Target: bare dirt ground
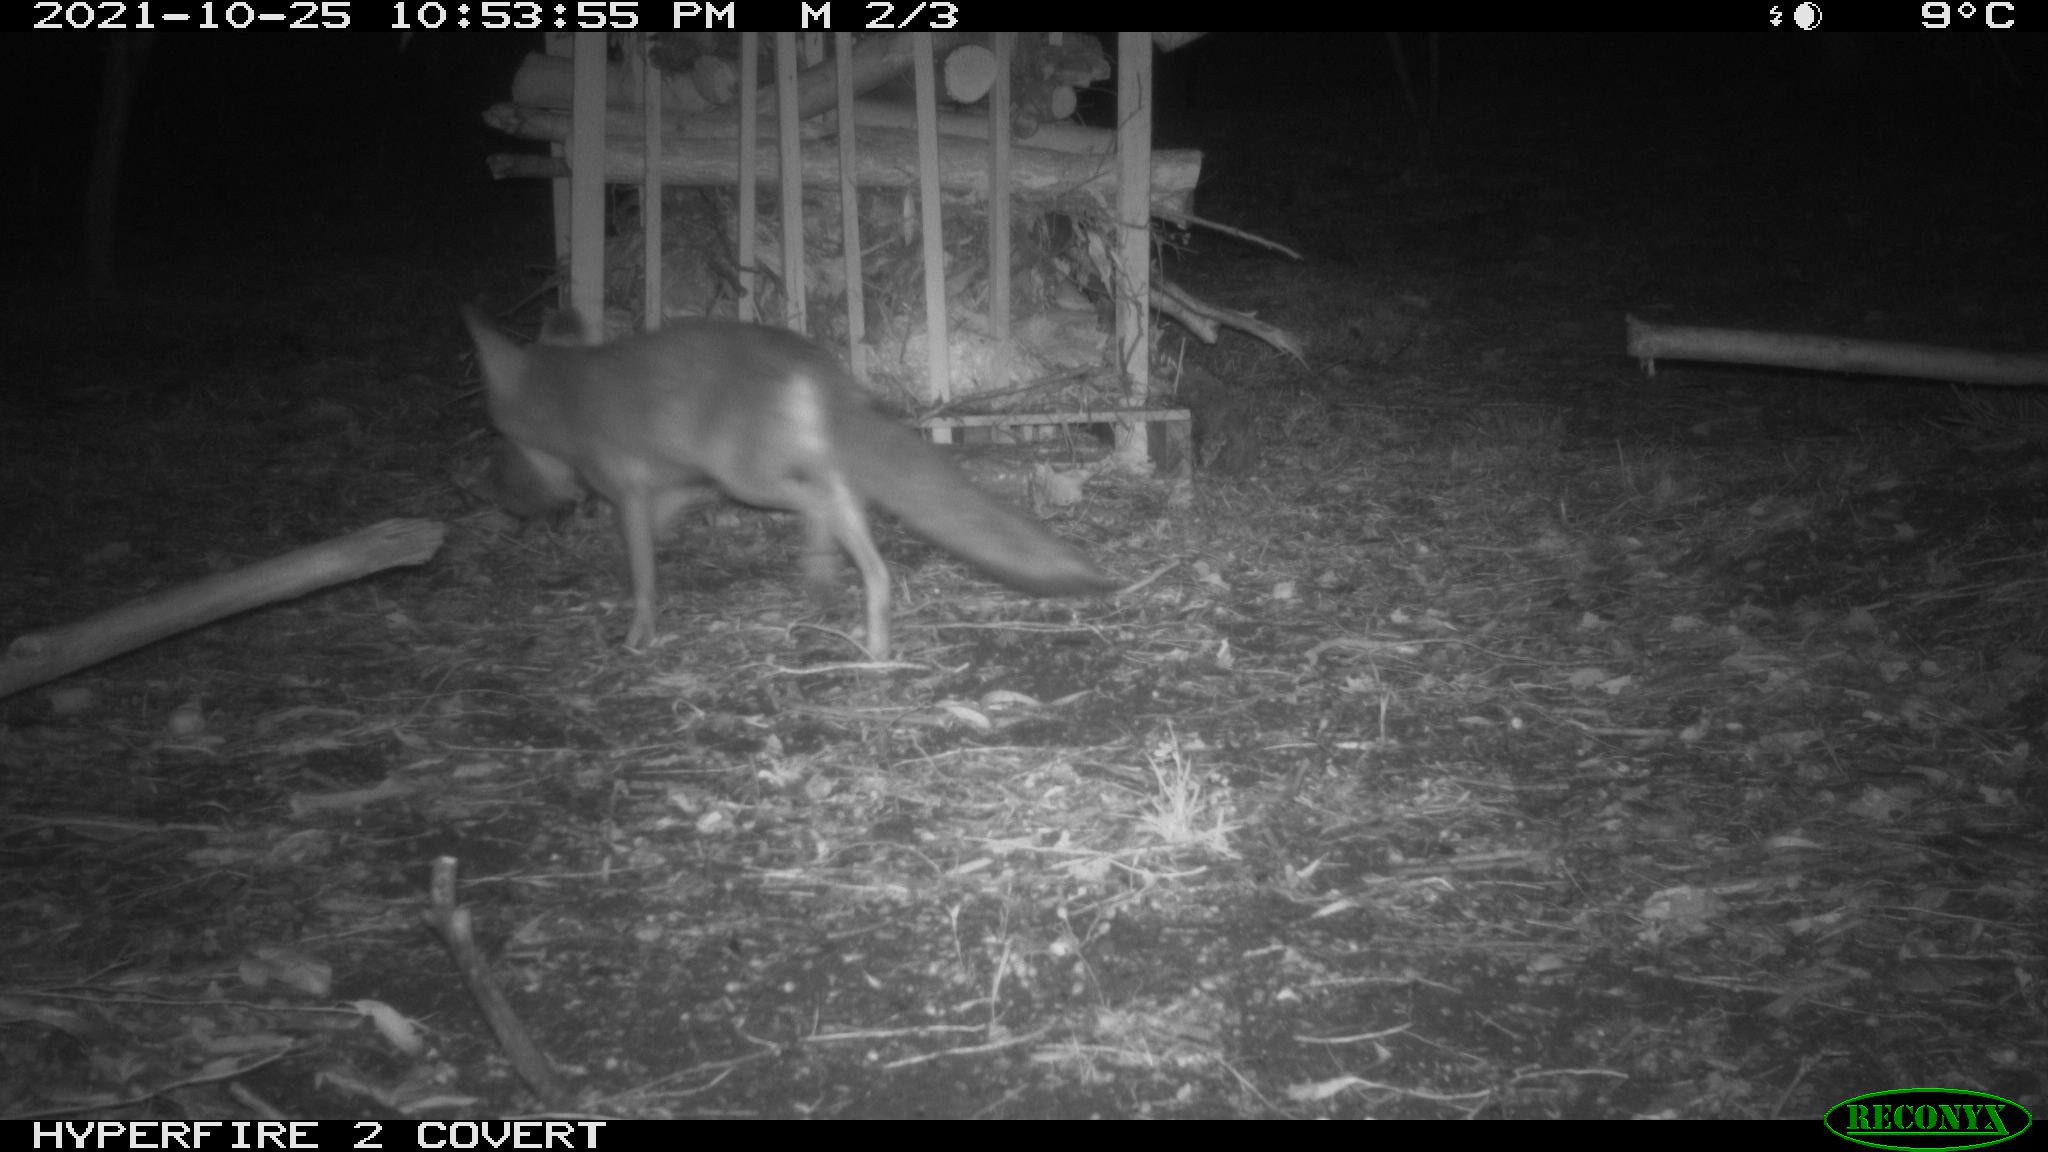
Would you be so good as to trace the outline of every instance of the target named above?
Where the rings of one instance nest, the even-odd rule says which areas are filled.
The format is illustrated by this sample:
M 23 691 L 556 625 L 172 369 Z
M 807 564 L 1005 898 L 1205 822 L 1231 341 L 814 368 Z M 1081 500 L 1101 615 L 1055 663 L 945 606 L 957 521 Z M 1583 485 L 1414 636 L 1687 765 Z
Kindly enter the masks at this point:
M 858 666 L 856 585 L 822 611 L 802 597 L 794 523 L 748 512 L 692 523 L 663 559 L 662 644 L 623 651 L 629 608 L 606 510 L 521 535 L 456 483 L 488 446 L 456 305 L 528 292 L 543 216 L 520 251 L 417 243 L 157 265 L 119 311 L 17 306 L 5 324 L 0 634 L 9 637 L 397 515 L 449 525 L 437 559 L 200 629 L 0 703 L 0 1115 L 54 1117 L 949 1117 L 1810 1118 L 1863 1091 L 1946 1086 L 2048 1104 L 2042 741 L 2048 694 L 2048 410 L 2036 393 L 1666 362 L 1652 381 L 1622 353 L 1622 317 L 2021 351 L 2048 349 L 2048 224 L 2041 137 L 2013 127 L 1999 90 L 1815 92 L 1767 71 L 1662 75 L 1655 59 L 1549 87 L 1454 56 L 1430 164 L 1384 92 L 1312 116 L 1299 95 L 1230 91 L 1198 111 L 1209 162 L 1201 213 L 1303 249 L 1302 264 L 1199 232 L 1166 266 L 1197 293 L 1307 336 L 1305 365 L 1238 337 L 1186 349 L 1201 426 L 1192 503 L 1153 483 L 1104 482 L 1049 523 L 1138 589 L 1098 600 L 1034 601 L 1000 591 L 885 523 L 902 665 Z M 424 915 L 433 861 L 449 856 L 487 968 L 564 1085 L 550 1106 L 519 1078 Z

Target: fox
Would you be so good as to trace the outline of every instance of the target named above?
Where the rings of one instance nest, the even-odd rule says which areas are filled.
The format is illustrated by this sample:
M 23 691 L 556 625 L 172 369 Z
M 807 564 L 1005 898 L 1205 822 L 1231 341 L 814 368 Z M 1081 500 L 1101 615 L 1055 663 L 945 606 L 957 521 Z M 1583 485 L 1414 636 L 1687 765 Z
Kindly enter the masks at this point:
M 805 575 L 821 593 L 836 581 L 835 547 L 850 556 L 864 589 L 867 653 L 876 662 L 890 659 L 890 574 L 870 535 L 868 506 L 880 505 L 917 534 L 1006 586 L 1039 596 L 1105 593 L 1120 585 L 1079 550 L 972 484 L 941 451 L 871 407 L 867 392 L 825 348 L 787 329 L 715 318 L 675 318 L 656 331 L 596 343 L 573 311 L 556 314 L 535 344 L 519 346 L 472 306 L 463 310 L 485 383 L 488 415 L 502 437 L 486 478 L 486 494 L 505 511 L 526 519 L 558 511 L 593 490 L 613 506 L 627 557 L 634 606 L 626 647 L 641 650 L 657 639 L 654 543 L 686 510 L 721 494 L 746 505 L 795 512 L 805 522 Z

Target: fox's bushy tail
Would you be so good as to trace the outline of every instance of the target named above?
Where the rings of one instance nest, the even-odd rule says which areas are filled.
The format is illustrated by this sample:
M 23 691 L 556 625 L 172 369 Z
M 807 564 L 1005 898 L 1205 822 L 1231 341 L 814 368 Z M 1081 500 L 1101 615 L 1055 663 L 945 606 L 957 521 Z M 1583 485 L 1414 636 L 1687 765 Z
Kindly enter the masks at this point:
M 910 431 L 862 408 L 846 412 L 835 444 L 840 463 L 859 492 L 900 518 L 912 531 L 961 558 L 986 575 L 1017 590 L 1038 596 L 1108 592 L 1122 584 L 1042 526 L 980 490 L 935 448 Z

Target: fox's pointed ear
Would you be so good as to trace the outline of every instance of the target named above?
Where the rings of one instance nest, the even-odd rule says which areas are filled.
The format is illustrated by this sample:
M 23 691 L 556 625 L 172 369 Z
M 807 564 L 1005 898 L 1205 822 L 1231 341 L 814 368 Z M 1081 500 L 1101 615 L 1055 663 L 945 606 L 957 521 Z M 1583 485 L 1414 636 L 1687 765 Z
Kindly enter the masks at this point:
M 517 381 L 521 374 L 525 359 L 525 352 L 495 328 L 478 309 L 466 306 L 463 311 L 464 319 L 477 348 L 479 365 L 487 383 L 494 387 L 505 387 Z

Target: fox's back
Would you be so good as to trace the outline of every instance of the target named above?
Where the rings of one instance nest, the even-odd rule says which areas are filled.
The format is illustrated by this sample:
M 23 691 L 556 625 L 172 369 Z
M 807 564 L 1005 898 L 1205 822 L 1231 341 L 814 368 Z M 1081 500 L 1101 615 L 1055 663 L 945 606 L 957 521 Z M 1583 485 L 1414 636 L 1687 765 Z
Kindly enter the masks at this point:
M 491 400 L 493 419 L 511 438 L 567 461 L 600 489 L 623 483 L 658 486 L 690 483 L 703 476 L 716 476 L 738 499 L 749 499 L 750 480 L 795 459 L 822 460 L 834 446 L 826 429 L 846 423 L 862 405 L 857 386 L 831 356 L 812 342 L 780 328 L 709 319 L 671 321 L 661 330 L 597 346 L 530 345 L 516 380 L 503 386 L 494 380 Z

